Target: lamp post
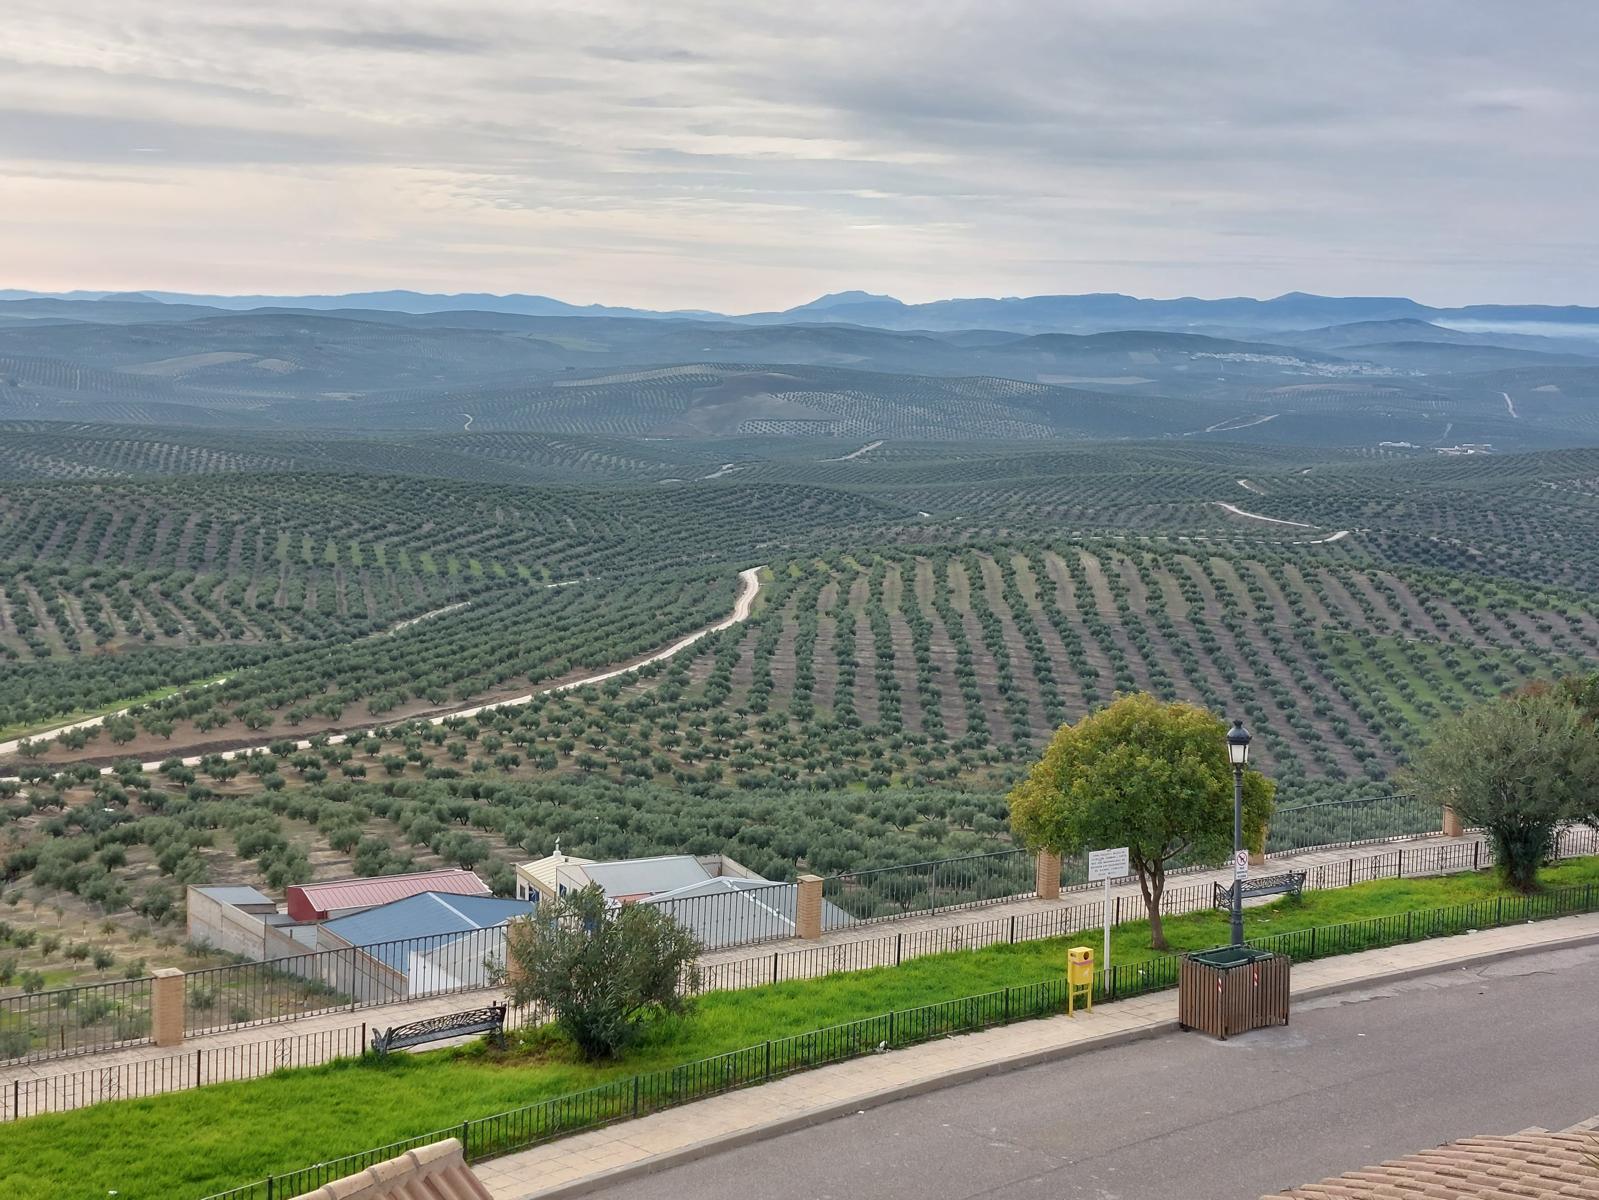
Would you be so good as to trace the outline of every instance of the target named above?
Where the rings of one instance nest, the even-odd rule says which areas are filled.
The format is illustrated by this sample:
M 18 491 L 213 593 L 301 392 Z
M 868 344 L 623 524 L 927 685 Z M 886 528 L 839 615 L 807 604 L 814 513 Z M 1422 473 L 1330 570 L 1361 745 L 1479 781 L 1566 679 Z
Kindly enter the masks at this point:
M 1226 738 L 1229 758 L 1234 774 L 1234 809 L 1233 818 L 1234 878 L 1231 901 L 1231 946 L 1240 948 L 1244 943 L 1242 911 L 1242 879 L 1238 874 L 1237 862 L 1243 850 L 1242 837 L 1242 785 L 1244 768 L 1248 761 L 1251 736 L 1241 720 L 1235 720 Z

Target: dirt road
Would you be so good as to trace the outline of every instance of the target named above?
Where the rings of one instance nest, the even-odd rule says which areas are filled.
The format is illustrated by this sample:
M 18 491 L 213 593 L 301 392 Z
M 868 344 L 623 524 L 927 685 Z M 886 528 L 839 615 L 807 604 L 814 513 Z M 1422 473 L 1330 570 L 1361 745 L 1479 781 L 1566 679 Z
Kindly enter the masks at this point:
M 560 693 L 604 682 L 636 671 L 645 666 L 668 660 L 704 638 L 748 620 L 760 589 L 759 567 L 752 567 L 739 572 L 740 590 L 733 611 L 727 618 L 689 634 L 668 646 L 636 661 L 512 698 L 449 711 L 428 718 L 430 724 L 439 725 L 452 718 L 475 716 L 486 711 L 526 704 L 536 696 Z M 232 759 L 269 750 L 267 744 L 230 749 L 219 754 L 224 759 Z M 371 731 L 369 727 L 329 736 L 328 744 L 339 744 L 363 738 Z M 17 741 L 0 744 L 0 754 L 16 753 Z M 141 764 L 145 772 L 158 769 L 162 759 Z M 197 765 L 203 756 L 196 755 L 182 758 L 185 765 Z M 98 717 L 78 724 L 84 727 L 101 723 L 106 718 Z M 295 741 L 296 749 L 308 749 L 311 744 L 308 739 Z M 104 767 L 100 774 L 110 774 L 113 768 Z M 562 586 L 571 580 L 546 586 Z M 45 737 L 63 732 L 58 729 Z

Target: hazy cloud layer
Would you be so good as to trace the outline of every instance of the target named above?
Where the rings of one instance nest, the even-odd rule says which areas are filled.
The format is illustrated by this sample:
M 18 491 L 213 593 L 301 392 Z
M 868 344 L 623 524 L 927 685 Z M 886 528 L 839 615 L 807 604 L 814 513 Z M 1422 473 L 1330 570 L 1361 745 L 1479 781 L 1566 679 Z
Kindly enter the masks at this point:
M 907 297 L 1107 290 L 1144 294 L 1403 293 L 1434 301 L 1598 302 L 1599 86 L 1593 81 L 1599 7 L 1588 0 L 1512 5 L 1462 0 L 1239 2 L 1148 0 L 749 3 L 484 0 L 290 0 L 254 7 L 179 0 L 10 0 L 0 66 L 0 285 L 236 291 L 346 290 L 378 286 L 541 292 L 576 301 L 738 309 L 779 307 L 847 286 Z

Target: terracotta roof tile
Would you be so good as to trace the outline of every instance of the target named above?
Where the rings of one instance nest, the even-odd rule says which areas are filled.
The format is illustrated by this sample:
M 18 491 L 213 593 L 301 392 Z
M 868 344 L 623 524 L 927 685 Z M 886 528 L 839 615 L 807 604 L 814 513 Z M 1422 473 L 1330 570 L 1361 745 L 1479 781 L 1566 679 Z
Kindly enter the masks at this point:
M 465 1164 L 460 1141 L 452 1138 L 416 1149 L 300 1196 L 295 1200 L 492 1200 L 491 1194 Z
M 1513 1135 L 1473 1137 L 1277 1194 L 1265 1200 L 1436 1200 L 1599 1200 L 1599 1167 L 1590 1157 L 1599 1154 L 1599 1138 L 1591 1131 L 1599 1127 L 1599 1117 L 1563 1133 L 1527 1132 Z

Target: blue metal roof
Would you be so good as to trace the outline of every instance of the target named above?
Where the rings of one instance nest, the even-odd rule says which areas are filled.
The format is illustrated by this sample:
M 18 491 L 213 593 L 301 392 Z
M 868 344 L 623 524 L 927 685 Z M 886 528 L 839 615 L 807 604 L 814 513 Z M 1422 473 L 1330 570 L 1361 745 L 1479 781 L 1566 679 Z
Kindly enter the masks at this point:
M 500 925 L 513 918 L 533 913 L 535 906 L 529 901 L 433 892 L 426 892 L 365 911 L 325 922 L 323 927 L 354 946 L 369 947 L 410 939 L 456 935 Z M 433 948 L 429 946 L 398 945 L 381 950 L 376 956 L 398 969 L 405 969 L 411 950 Z

